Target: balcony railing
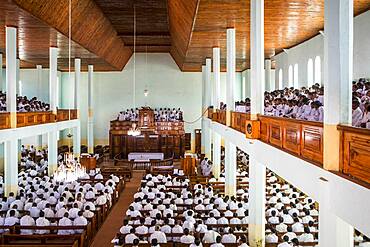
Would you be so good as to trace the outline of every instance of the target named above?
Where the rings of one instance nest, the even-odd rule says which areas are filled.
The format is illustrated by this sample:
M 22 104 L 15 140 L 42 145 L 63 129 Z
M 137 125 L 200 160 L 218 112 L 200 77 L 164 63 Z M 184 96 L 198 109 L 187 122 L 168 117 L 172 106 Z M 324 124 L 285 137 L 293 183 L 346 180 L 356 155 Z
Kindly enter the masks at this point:
M 77 119 L 77 110 L 73 109 L 60 109 L 57 111 L 57 115 L 55 115 L 51 112 L 19 112 L 15 115 L 17 115 L 17 128 L 42 124 L 57 122 L 70 120 Z M 11 128 L 10 123 L 10 113 L 6 112 L 7 113 L 0 113 L 0 129 L 7 129 Z
M 212 121 L 215 121 L 221 124 L 226 125 L 226 110 L 218 110 L 218 109 L 215 111 L 213 111 L 212 116 Z
M 0 113 L 0 129 L 7 129 L 11 127 L 10 124 L 10 113 L 6 112 L 7 113 Z
M 293 119 L 277 117 L 265 116 L 259 115 L 260 124 L 260 140 L 266 143 L 268 143 L 283 150 L 293 154 L 303 159 L 305 159 L 317 164 L 322 165 L 323 161 L 323 124 L 320 122 L 305 121 Z
M 340 160 L 341 168 L 341 172 L 354 178 L 370 183 L 370 129 L 366 129 L 351 127 L 352 126 L 339 125 L 338 129 L 341 133 Z
M 231 112 L 231 125 L 230 127 L 234 129 L 243 133 L 247 132 L 246 131 L 246 120 L 250 120 L 250 115 L 249 113 L 239 112 Z

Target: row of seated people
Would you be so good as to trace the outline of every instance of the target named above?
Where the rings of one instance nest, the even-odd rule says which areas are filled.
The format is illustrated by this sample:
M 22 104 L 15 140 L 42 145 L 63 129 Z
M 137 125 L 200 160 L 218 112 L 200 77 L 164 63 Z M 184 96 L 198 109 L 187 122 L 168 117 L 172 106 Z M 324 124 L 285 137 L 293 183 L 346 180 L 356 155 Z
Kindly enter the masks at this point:
M 178 109 L 174 108 L 173 109 L 167 108 L 155 108 L 154 111 L 154 120 L 157 122 L 172 122 L 183 121 L 183 112 L 179 107 Z M 139 114 L 139 110 L 137 107 L 134 111 L 134 109 L 128 109 L 124 111 L 122 111 L 118 114 L 117 119 L 119 121 L 138 121 Z
M 11 193 L 6 197 L 3 193 L 3 186 L 1 177 L 0 210 L 0 237 L 14 237 L 19 235 L 21 240 L 29 235 L 36 234 L 45 235 L 48 239 L 52 239 L 59 235 L 63 236 L 70 235 L 81 235 L 85 242 L 92 240 L 93 232 L 96 232 L 104 220 L 114 202 L 116 202 L 120 192 L 123 187 L 123 180 L 112 174 L 108 177 L 105 177 L 96 170 L 92 170 L 82 176 L 78 180 L 70 182 L 60 181 L 54 176 L 48 176 L 41 173 L 33 173 L 33 167 L 20 171 L 18 178 L 18 189 L 17 194 Z
M 245 247 L 248 223 L 248 189 L 239 187 L 236 197 L 229 197 L 215 191 L 212 185 L 207 185 L 199 183 L 189 190 L 189 180 L 166 176 L 153 176 L 149 174 L 144 178 L 139 192 L 135 194 L 134 201 L 126 213 L 127 217 L 121 230 L 121 238 L 117 238 L 123 243 L 132 243 L 135 238 L 148 241 L 152 241 L 155 237 L 158 243 L 170 241 L 179 242 L 187 244 L 196 244 L 196 239 L 201 239 L 202 243 L 223 244 L 242 242 Z M 278 243 L 289 235 L 289 242 L 314 242 L 315 238 L 308 225 L 316 226 L 315 222 L 309 223 L 313 217 L 308 209 L 315 202 L 311 199 L 305 199 L 302 194 L 298 192 L 299 198 L 296 194 L 292 197 L 282 196 L 285 203 L 288 199 L 288 204 L 278 205 L 276 211 L 268 209 L 266 223 L 271 232 L 266 236 L 269 243 Z M 277 233 L 271 221 L 268 213 L 276 214 L 277 210 L 285 220 L 282 224 L 286 224 L 286 231 Z M 270 187 L 277 190 L 278 196 L 283 195 L 278 189 L 281 185 L 270 171 L 268 183 Z M 291 208 L 291 203 L 297 199 L 306 211 L 293 212 L 291 216 L 287 210 Z M 297 218 L 302 227 L 295 227 L 301 232 L 293 233 L 289 226 L 294 224 L 293 217 Z M 272 194 L 267 194 L 271 199 L 270 203 L 272 207 L 273 201 L 276 196 Z M 239 174 L 247 174 L 247 172 L 239 170 Z M 218 235 L 222 243 L 217 243 Z M 275 203 L 279 203 L 279 198 Z M 305 222 L 301 222 L 303 217 Z
M 30 99 L 27 98 L 27 96 L 17 96 L 17 107 L 16 105 L 17 112 L 38 112 L 49 111 L 51 106 L 47 103 L 43 102 L 36 97 L 34 97 Z M 5 112 L 7 111 L 6 98 L 6 94 L 1 91 L 0 92 L 0 112 Z
M 264 113 L 265 115 L 281 117 L 292 118 L 301 120 L 316 121 L 322 122 L 324 115 L 324 88 L 318 84 L 316 84 L 309 88 L 303 87 L 301 89 L 287 88 L 270 92 L 265 92 L 265 108 Z M 370 128 L 370 81 L 364 79 L 360 79 L 353 82 L 352 93 L 352 126 L 357 127 Z M 241 112 L 250 112 L 250 99 L 246 97 L 245 101 L 236 102 L 236 111 Z

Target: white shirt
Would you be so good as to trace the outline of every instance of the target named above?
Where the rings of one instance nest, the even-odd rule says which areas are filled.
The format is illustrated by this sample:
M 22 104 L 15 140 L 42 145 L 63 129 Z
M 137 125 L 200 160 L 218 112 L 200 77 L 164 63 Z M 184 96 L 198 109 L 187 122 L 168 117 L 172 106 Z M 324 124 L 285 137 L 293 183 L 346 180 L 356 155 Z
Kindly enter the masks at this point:
M 191 244 L 193 243 L 195 238 L 193 237 L 195 236 L 189 235 L 184 235 L 180 238 L 180 242 L 186 244 Z
M 20 220 L 20 225 L 23 226 L 33 226 L 35 225 L 35 221 L 34 220 L 31 216 L 27 215 L 23 216 Z M 33 234 L 33 230 L 27 229 L 23 230 L 21 230 L 21 234 L 31 234 L 29 235 Z
M 157 239 L 158 243 L 167 243 L 167 239 L 165 233 L 164 233 L 160 231 L 154 231 L 150 236 L 149 240 L 150 240 L 151 243 L 152 239 Z
M 38 217 L 40 218 L 36 219 L 36 226 L 50 226 L 50 224 L 49 220 L 48 220 L 44 217 Z M 34 233 L 39 234 L 47 234 L 50 232 L 47 230 L 36 230 L 36 232 Z

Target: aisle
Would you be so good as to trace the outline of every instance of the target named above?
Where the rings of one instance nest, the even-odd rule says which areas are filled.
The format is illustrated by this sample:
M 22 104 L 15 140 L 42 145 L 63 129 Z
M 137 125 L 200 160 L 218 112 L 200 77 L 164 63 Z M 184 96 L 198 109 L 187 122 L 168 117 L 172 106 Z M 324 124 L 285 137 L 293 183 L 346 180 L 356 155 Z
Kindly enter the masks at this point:
M 133 177 L 130 182 L 127 183 L 125 188 L 118 201 L 108 216 L 103 225 L 99 230 L 94 239 L 91 245 L 93 247 L 112 246 L 111 241 L 119 230 L 123 223 L 124 215 L 128 207 L 131 203 L 133 199 L 133 196 L 137 190 L 140 185 L 141 179 L 144 173 L 140 171 L 133 171 Z

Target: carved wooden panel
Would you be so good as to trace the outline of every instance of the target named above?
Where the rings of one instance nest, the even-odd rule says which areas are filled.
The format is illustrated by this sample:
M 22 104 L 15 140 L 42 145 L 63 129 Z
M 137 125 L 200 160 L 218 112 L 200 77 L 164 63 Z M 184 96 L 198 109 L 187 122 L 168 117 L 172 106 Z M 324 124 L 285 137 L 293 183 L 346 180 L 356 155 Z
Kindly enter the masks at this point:
M 280 122 L 272 120 L 269 125 L 269 142 L 272 144 L 281 148 L 282 147 L 283 139 L 282 127 Z
M 260 128 L 260 140 L 267 143 L 269 142 L 269 123 L 268 119 L 262 118 L 259 119 L 261 123 Z
M 8 113 L 0 113 L 0 129 L 5 129 L 10 128 L 10 114 Z
M 349 127 L 344 128 L 346 129 L 341 129 L 342 135 L 341 139 L 342 143 L 340 152 L 342 156 L 341 158 L 342 168 L 342 172 L 345 174 L 361 180 L 365 182 L 370 183 L 370 130 L 364 129 L 358 130 L 357 128 Z
M 321 163 L 323 162 L 323 128 L 321 127 L 312 126 L 306 125 L 302 125 L 301 151 L 302 156 L 305 158 Z
M 301 134 L 301 125 L 296 123 L 288 123 L 288 122 L 283 124 L 283 148 L 298 155 L 300 154 Z

